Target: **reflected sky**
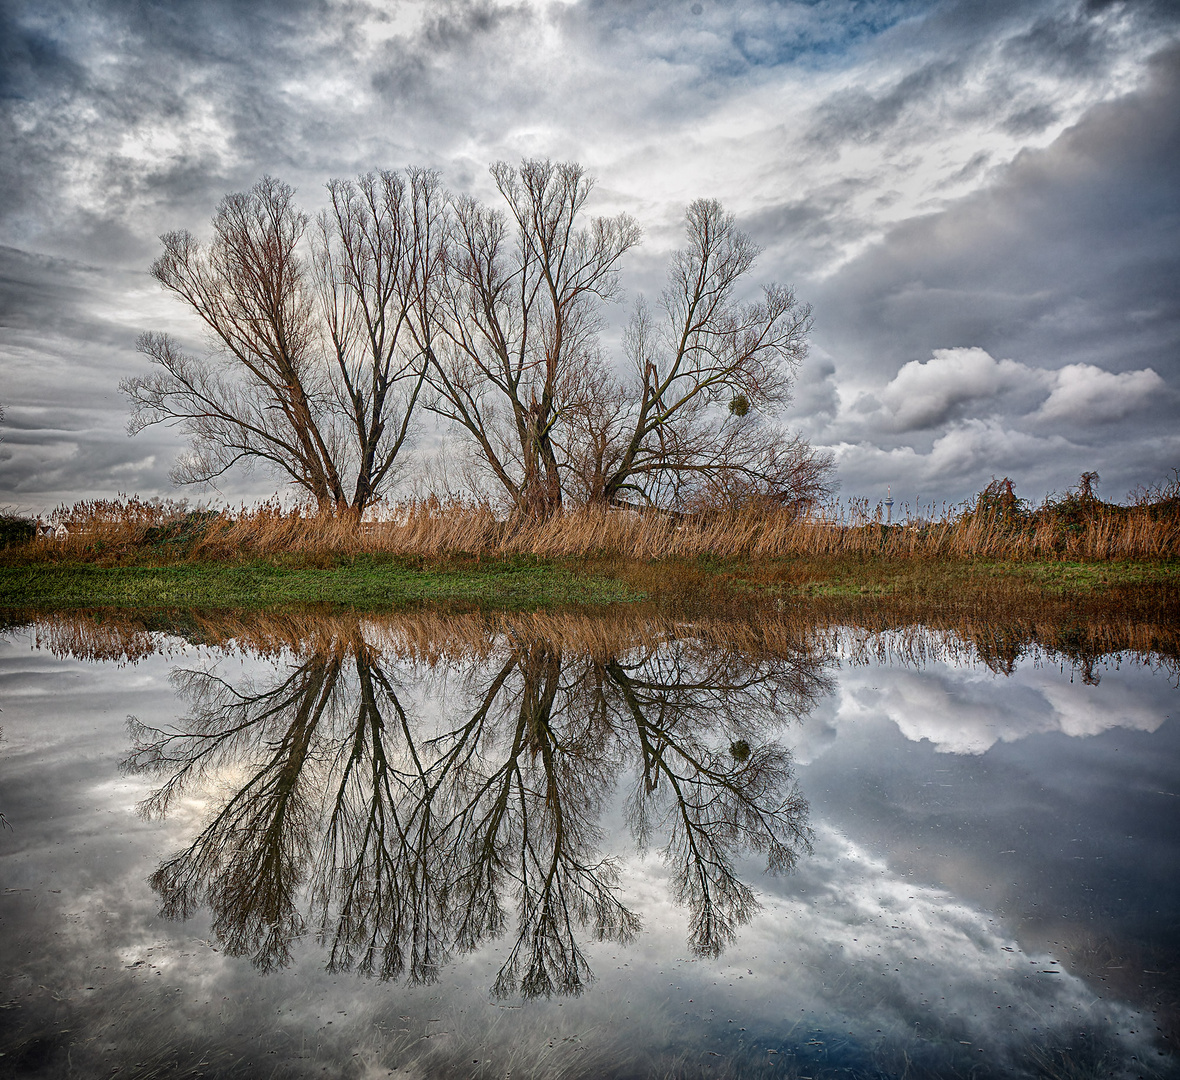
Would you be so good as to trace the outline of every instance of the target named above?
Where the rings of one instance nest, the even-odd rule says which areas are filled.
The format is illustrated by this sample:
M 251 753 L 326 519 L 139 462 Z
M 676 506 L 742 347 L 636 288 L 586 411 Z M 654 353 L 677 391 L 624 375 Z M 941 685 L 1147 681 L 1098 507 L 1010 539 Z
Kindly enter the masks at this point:
M 0 807 L 12 828 L 2 830 L 0 1075 L 88 1074 L 265 1075 L 619 1075 L 903 1076 L 909 1075 L 1174 1075 L 1169 1048 L 1177 1033 L 1177 734 L 1175 668 L 1164 658 L 1119 651 L 1073 663 L 1043 648 L 994 670 L 964 642 L 914 649 L 856 634 L 701 626 L 460 629 L 367 623 L 263 646 L 246 632 L 205 645 L 166 636 L 118 652 L 77 628 L 18 627 L 0 641 Z M 380 843 L 371 830 L 376 805 L 388 820 Z M 266 813 L 242 793 L 267 787 Z

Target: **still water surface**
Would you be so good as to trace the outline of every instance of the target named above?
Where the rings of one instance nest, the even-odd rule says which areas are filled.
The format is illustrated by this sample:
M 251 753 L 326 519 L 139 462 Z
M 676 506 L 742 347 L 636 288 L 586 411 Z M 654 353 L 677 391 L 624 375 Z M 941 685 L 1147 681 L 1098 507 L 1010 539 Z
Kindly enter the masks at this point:
M 569 617 L 256 620 L 155 632 L 78 614 L 11 626 L 0 641 L 0 970 L 0 1076 L 393 1076 L 1154 1077 L 1178 1074 L 1172 1047 L 1180 1032 L 1180 740 L 1176 660 L 1166 652 L 1077 645 L 1076 635 L 1042 646 L 987 628 L 964 632 Z

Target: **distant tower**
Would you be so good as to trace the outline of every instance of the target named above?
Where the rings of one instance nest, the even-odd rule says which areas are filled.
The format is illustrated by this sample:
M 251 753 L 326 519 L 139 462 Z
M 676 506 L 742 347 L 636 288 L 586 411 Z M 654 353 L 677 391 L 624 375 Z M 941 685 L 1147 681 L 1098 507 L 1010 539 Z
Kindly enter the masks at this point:
M 887 524 L 891 524 L 891 518 L 893 502 L 891 495 L 891 484 L 887 488 L 887 498 L 884 504 L 887 514 Z

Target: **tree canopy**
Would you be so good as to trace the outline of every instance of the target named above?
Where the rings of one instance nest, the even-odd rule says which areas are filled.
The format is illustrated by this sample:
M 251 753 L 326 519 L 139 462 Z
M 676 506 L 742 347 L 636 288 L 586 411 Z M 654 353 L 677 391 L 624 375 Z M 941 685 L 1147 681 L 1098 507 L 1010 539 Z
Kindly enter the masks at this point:
M 385 171 L 327 184 L 329 206 L 313 221 L 296 206 L 293 189 L 270 177 L 220 203 L 207 244 L 185 231 L 167 233 L 151 274 L 204 321 L 210 346 L 202 358 L 189 354 L 165 333 L 145 333 L 138 343 L 153 369 L 121 384 L 133 404 L 132 433 L 156 423 L 179 425 L 192 443 L 172 474 L 180 483 L 211 483 L 238 463 L 267 465 L 306 493 L 322 511 L 359 513 L 385 494 L 405 470 L 414 416 L 424 406 L 464 439 L 485 483 L 520 512 L 547 517 L 567 503 L 636 504 L 681 509 L 758 497 L 802 506 L 826 493 L 831 463 L 775 421 L 805 352 L 812 314 L 788 286 L 765 285 L 754 300 L 744 296 L 758 249 L 716 201 L 698 200 L 687 207 L 685 244 L 670 259 L 666 285 L 654 306 L 637 300 L 617 358 L 603 355 L 604 306 L 619 299 L 621 260 L 641 239 L 640 227 L 626 214 L 591 217 L 585 211 L 594 183 L 579 164 L 528 160 L 492 166 L 500 206 L 446 191 L 430 170 Z

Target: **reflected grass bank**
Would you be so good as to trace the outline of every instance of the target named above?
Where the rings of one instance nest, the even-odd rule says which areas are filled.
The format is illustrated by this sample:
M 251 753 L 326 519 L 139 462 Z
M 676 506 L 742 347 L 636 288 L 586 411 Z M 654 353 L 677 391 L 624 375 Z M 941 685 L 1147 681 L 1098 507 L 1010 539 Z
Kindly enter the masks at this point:
M 925 611 L 923 619 L 904 607 L 857 609 L 842 605 L 752 606 L 689 616 L 646 603 L 593 611 L 363 613 L 306 608 L 267 612 L 209 609 L 138 612 L 119 609 L 11 610 L 0 616 L 0 631 L 30 629 L 38 646 L 62 658 L 129 663 L 191 645 L 261 656 L 288 655 L 304 659 L 356 651 L 429 666 L 472 660 L 487 661 L 508 643 L 546 648 L 601 664 L 635 649 L 649 650 L 672 643 L 693 642 L 695 647 L 754 660 L 789 659 L 804 655 L 851 665 L 873 662 L 917 666 L 937 661 L 980 665 L 997 674 L 1010 674 L 1023 659 L 1044 660 L 1081 672 L 1124 655 L 1174 673 L 1180 668 L 1180 620 L 1141 618 L 1139 612 L 1105 609 L 1091 615 L 1072 606 L 1049 605 L 1035 611 L 1013 611 L 999 614 Z
M 971 594 L 949 593 L 943 603 L 893 598 L 865 603 L 858 598 L 820 598 L 788 603 L 784 599 L 712 597 L 711 602 L 680 605 L 649 601 L 586 609 L 517 611 L 423 609 L 374 613 L 316 604 L 272 609 L 76 607 L 45 610 L 37 606 L 0 608 L 0 631 L 31 627 L 38 642 L 56 655 L 99 661 L 133 661 L 186 644 L 272 655 L 285 651 L 301 657 L 326 650 L 360 646 L 427 663 L 489 655 L 502 639 L 549 642 L 555 648 L 596 658 L 690 636 L 715 648 L 766 658 L 818 648 L 851 661 L 870 658 L 905 664 L 941 659 L 982 664 L 999 673 L 1010 672 L 1022 658 L 1040 655 L 1079 668 L 1125 652 L 1169 666 L 1180 662 L 1180 627 L 1170 595 L 1138 592 L 1117 602 L 1031 596 L 981 606 Z

